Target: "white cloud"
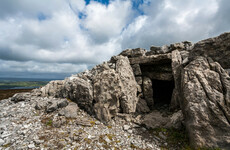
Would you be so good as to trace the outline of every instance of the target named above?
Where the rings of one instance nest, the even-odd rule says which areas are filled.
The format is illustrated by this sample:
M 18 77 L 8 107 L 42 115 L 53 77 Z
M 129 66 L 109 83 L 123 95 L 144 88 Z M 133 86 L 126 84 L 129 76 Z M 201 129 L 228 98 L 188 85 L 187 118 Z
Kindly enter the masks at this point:
M 132 14 L 132 10 L 131 7 L 132 5 L 130 1 L 129 1 L 115 0 L 117 1 L 113 1 L 107 6 L 102 4 L 98 2 L 91 2 L 86 8 L 85 13 L 87 16 L 83 21 L 82 23 L 87 30 L 90 35 L 96 43 L 102 43 L 106 42 L 110 39 L 119 36 L 123 29 L 128 23 Z
M 7 72 L 26 72 L 43 73 L 74 73 L 86 70 L 88 68 L 87 65 L 83 64 L 82 65 L 67 63 L 61 63 L 63 64 L 57 63 L 42 63 L 31 61 L 24 62 L 10 61 L 4 61 L 0 60 L 0 70 L 3 70 Z
M 5 71 L 50 72 L 48 73 L 77 72 L 93 65 L 109 59 L 110 56 L 117 54 L 123 49 L 141 47 L 148 49 L 151 45 L 160 45 L 167 44 L 184 40 L 196 41 L 213 36 L 217 35 L 230 29 L 230 21 L 229 17 L 230 3 L 226 0 L 179 0 L 175 1 L 167 0 L 144 0 L 141 5 L 135 0 L 112 0 L 108 5 L 104 5 L 98 2 L 92 1 L 87 5 L 84 0 L 51 0 L 47 1 L 37 0 L 22 0 L 18 1 L 0 1 L 0 74 Z M 138 3 L 140 7 L 134 8 L 133 2 Z
M 130 47 L 132 48 L 139 47 L 143 47 L 148 49 L 151 45 L 161 45 L 168 44 L 185 40 L 189 40 L 194 42 L 220 33 L 211 34 L 214 29 L 215 21 L 215 16 L 218 12 L 219 8 L 218 0 L 205 0 L 201 1 L 195 0 L 191 1 L 187 0 L 179 0 L 175 1 L 167 0 L 161 1 L 157 0 L 150 3 L 145 3 L 139 7 L 145 13 L 142 17 L 147 19 L 142 23 L 141 28 L 139 26 L 135 27 L 138 28 L 138 32 L 133 33 L 134 29 L 134 25 L 137 21 L 137 19 L 132 22 L 128 27 L 127 31 L 131 32 L 133 34 L 127 34 L 125 31 L 122 38 L 122 48 Z

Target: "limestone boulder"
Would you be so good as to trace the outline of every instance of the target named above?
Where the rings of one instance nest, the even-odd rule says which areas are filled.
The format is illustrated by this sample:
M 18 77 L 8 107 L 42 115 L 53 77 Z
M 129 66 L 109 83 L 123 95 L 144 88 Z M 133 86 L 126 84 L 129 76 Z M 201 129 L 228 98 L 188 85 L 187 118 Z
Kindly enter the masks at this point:
M 154 103 L 153 94 L 152 82 L 150 78 L 146 77 L 144 77 L 143 80 L 143 91 L 144 97 L 146 101 L 148 106 L 149 106 L 150 109 L 153 108 Z
M 66 78 L 64 86 L 61 91 L 63 95 L 63 97 L 69 98 L 72 101 L 76 102 L 80 108 L 82 108 L 86 110 L 87 112 L 92 113 L 93 94 L 93 88 L 91 83 L 89 80 L 78 77 L 71 77 L 67 79 Z
M 139 98 L 138 102 L 136 106 L 136 112 L 139 113 L 146 113 L 150 112 L 150 110 L 145 100 L 140 98 Z
M 11 99 L 11 101 L 15 102 L 16 103 L 21 101 L 25 101 L 30 100 L 30 93 L 18 93 L 14 95 Z
M 230 54 L 230 33 L 224 33 L 217 37 L 211 38 L 197 42 L 192 50 L 189 55 L 190 59 L 192 59 L 197 56 L 211 57 L 214 61 L 217 61 L 224 69 L 230 68 L 230 60 L 229 62 Z
M 138 101 L 137 94 L 137 89 L 138 87 L 131 67 L 129 63 L 129 59 L 127 57 L 121 56 L 117 56 L 116 59 L 116 71 L 113 69 L 108 68 L 108 69 L 98 74 L 94 77 L 93 81 L 94 109 L 93 109 L 98 119 L 102 121 L 107 122 L 119 112 L 128 113 L 132 113 L 136 111 L 136 105 Z
M 51 81 L 45 86 L 40 89 L 41 93 L 41 96 L 46 97 L 50 96 L 55 97 L 62 97 L 62 93 L 60 92 L 63 88 L 64 80 L 54 80 L 56 81 Z
M 131 65 L 131 66 L 133 70 L 133 72 L 135 76 L 142 75 L 141 69 L 139 64 L 133 64 L 135 65 Z
M 174 110 L 180 107 L 180 106 L 179 102 L 180 104 L 181 94 L 180 96 L 181 90 L 180 92 L 181 86 L 181 78 L 182 62 L 182 58 L 181 54 L 178 50 L 174 50 L 173 52 L 172 50 L 172 62 L 171 64 L 173 77 L 174 79 L 175 88 L 173 90 L 172 97 L 170 105 L 170 109 L 173 110 Z
M 170 63 L 171 61 L 171 53 L 167 53 L 165 54 L 160 54 L 148 56 L 141 56 L 137 57 L 129 58 L 130 64 L 159 64 Z
M 59 111 L 59 115 L 61 116 L 65 116 L 67 118 L 77 118 L 78 116 L 78 110 L 79 108 L 77 104 L 72 102 L 70 103 L 69 104 L 69 105 L 64 108 L 63 108 Z
M 126 57 L 120 56 L 117 61 L 116 64 L 116 71 L 118 74 L 121 80 L 122 84 L 124 88 L 123 89 L 123 94 L 124 94 L 122 98 L 121 103 L 122 111 L 125 113 L 132 113 L 136 111 L 136 105 L 138 101 L 137 95 L 138 85 L 135 79 L 135 77 L 131 66 L 130 65 L 129 59 Z
M 159 111 L 154 110 L 154 111 L 148 114 L 144 115 L 142 122 L 141 120 L 141 124 L 142 124 L 149 128 L 171 128 L 180 129 L 182 126 L 182 122 L 184 118 L 182 112 L 180 111 L 176 112 L 171 115 L 166 116 L 164 115 Z
M 135 57 L 144 56 L 146 52 L 146 50 L 141 48 L 138 48 L 134 49 L 129 49 L 122 51 L 119 55 L 125 56 L 130 57 L 128 58 Z
M 121 82 L 121 80 L 118 74 L 113 69 L 109 69 L 102 72 L 96 76 L 95 77 L 93 86 L 94 104 L 94 113 L 95 111 L 97 117 L 99 120 L 107 122 L 108 121 L 112 118 L 110 117 L 113 116 L 118 112 L 120 111 L 120 101 L 124 95 L 123 91 L 122 91 L 124 87 L 123 86 Z
M 142 85 L 142 83 L 143 81 L 141 76 L 139 76 L 135 77 L 135 78 L 138 85 Z
M 54 116 L 53 120 L 52 121 L 52 126 L 56 128 L 59 128 L 65 124 L 66 124 L 67 121 L 65 117 L 63 116 Z
M 114 108 L 110 109 L 112 108 L 108 105 L 111 103 L 96 103 L 94 106 L 94 111 L 96 115 L 97 119 L 98 119 L 103 122 L 106 123 L 110 121 L 112 116 L 113 117 L 114 117 L 116 112 L 117 112 L 117 108 Z
M 146 52 L 146 56 L 154 55 L 159 54 L 169 53 L 171 50 L 167 45 L 165 45 L 161 47 L 153 46 L 150 47 L 150 51 Z
M 230 78 L 224 69 L 217 63 L 210 60 L 212 59 L 207 60 L 207 58 L 202 57 L 198 57 L 192 61 L 182 70 L 181 91 L 181 96 L 183 96 L 180 103 L 185 119 L 185 125 L 187 130 L 191 145 L 196 148 L 201 147 L 210 147 L 208 148 L 218 147 L 224 149 L 228 149 L 230 146 L 230 104 Z
M 46 112 L 49 113 L 56 111 L 58 108 L 58 104 L 56 100 L 50 100 L 47 104 L 46 108 Z
M 189 51 L 193 48 L 193 44 L 192 43 L 188 41 L 186 41 L 178 43 L 170 44 L 170 48 L 172 51 L 175 50 L 183 51 L 184 50 Z

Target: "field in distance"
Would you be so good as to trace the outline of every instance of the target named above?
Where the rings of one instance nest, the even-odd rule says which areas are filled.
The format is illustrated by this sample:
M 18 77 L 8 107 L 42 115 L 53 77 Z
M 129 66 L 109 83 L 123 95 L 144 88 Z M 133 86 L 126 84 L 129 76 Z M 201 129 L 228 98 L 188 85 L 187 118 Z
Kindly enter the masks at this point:
M 49 79 L 37 79 L 21 78 L 0 78 L 0 90 L 5 89 L 32 89 L 40 87 L 45 85 L 51 80 Z
M 45 85 L 50 81 L 53 79 L 43 79 L 25 78 L 0 78 L 0 100 L 5 99 L 6 99 L 13 96 L 14 94 L 24 92 L 28 92 L 35 88 L 38 88 Z

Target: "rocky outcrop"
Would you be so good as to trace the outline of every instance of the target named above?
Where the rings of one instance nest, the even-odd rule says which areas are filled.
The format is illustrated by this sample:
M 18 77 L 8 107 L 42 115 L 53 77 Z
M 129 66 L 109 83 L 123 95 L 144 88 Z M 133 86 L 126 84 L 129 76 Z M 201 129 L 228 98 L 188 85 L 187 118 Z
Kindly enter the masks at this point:
M 122 93 L 123 86 L 120 79 L 118 74 L 112 69 L 108 69 L 110 70 L 106 70 L 96 76 L 94 82 L 94 88 L 93 86 L 94 92 L 94 102 L 95 100 L 94 110 L 98 118 L 103 121 L 107 121 L 106 122 L 110 120 L 112 116 L 115 116 L 120 110 L 120 100 L 124 95 L 123 91 Z
M 41 96 L 67 98 L 72 101 L 77 103 L 79 107 L 87 111 L 88 113 L 96 115 L 98 119 L 104 122 L 107 122 L 119 112 L 128 113 L 132 113 L 136 112 L 136 107 L 138 100 L 137 93 L 138 85 L 135 78 L 132 67 L 130 66 L 129 59 L 125 56 L 115 56 L 113 62 L 106 62 L 93 68 L 92 70 L 81 73 L 77 75 L 74 75 L 62 81 L 52 81 L 40 90 Z M 130 56 L 139 56 L 139 52 L 145 52 L 140 49 L 135 54 L 131 53 Z
M 134 49 L 129 49 L 125 50 L 118 55 L 127 56 L 129 58 L 137 57 L 141 56 L 144 56 L 146 52 L 146 50 L 141 48 L 138 48 Z
M 146 77 L 144 77 L 143 82 L 143 93 L 148 106 L 151 108 L 153 107 L 154 103 L 153 95 L 152 82 L 150 78 Z
M 65 116 L 67 118 L 78 118 L 78 112 L 77 114 L 79 107 L 78 109 L 78 105 L 75 103 L 71 102 L 70 104 L 69 102 L 69 105 L 60 110 L 58 114 L 61 116 Z
M 60 91 L 63 87 L 64 81 L 60 80 L 55 80 L 57 81 L 51 81 L 45 86 L 41 88 L 41 92 L 40 90 L 42 96 L 49 96 L 58 97 L 62 97 L 62 93 Z
M 139 113 L 146 113 L 150 112 L 150 110 L 146 102 L 146 100 L 139 98 L 138 102 L 136 106 L 136 112 Z
M 116 70 L 121 80 L 123 89 L 123 96 L 121 100 L 121 104 L 122 110 L 124 113 L 132 113 L 136 111 L 136 105 L 138 100 L 137 97 L 137 83 L 135 79 L 133 71 L 130 65 L 129 61 L 127 57 L 120 56 L 117 61 L 116 66 Z
M 185 115 L 185 123 L 188 134 L 190 138 L 190 143 L 194 145 L 194 147 L 217 147 L 226 148 L 226 149 L 230 147 L 230 109 L 229 105 L 230 101 L 230 97 L 229 93 L 230 89 L 230 78 L 227 74 L 221 67 L 218 63 L 208 61 L 207 58 L 199 57 L 189 63 L 183 70 L 182 75 L 182 91 L 183 99 L 181 107 Z
M 18 93 L 14 95 L 11 99 L 11 101 L 15 102 L 16 103 L 22 101 L 30 100 L 26 97 L 30 94 L 28 93 Z
M 230 68 L 230 33 L 226 33 L 217 37 L 204 40 L 194 44 L 186 41 L 160 47 L 156 46 L 152 46 L 149 51 L 141 48 L 133 49 L 128 49 L 122 52 L 117 56 L 113 56 L 109 61 L 96 66 L 92 69 L 72 76 L 62 81 L 52 81 L 48 84 L 39 90 L 34 90 L 34 95 L 52 98 L 52 97 L 67 98 L 72 101 L 77 103 L 79 107 L 96 116 L 101 121 L 107 123 L 113 118 L 124 116 L 127 121 L 138 120 L 137 123 L 146 125 L 147 127 L 156 128 L 160 127 L 171 128 L 179 128 L 183 125 L 185 125 L 191 144 L 194 148 L 205 147 L 212 148 L 217 147 L 227 149 L 230 147 L 230 91 L 230 80 L 229 73 L 225 72 Z M 79 111 L 78 107 L 74 107 L 69 105 L 64 108 L 60 108 L 58 103 L 37 103 L 37 109 L 46 109 L 48 113 L 61 109 L 59 114 L 73 119 L 77 115 L 75 109 Z M 23 100 L 23 97 L 15 95 L 11 100 L 17 102 Z M 143 116 L 143 120 L 132 118 L 133 113 L 136 116 Z M 57 122 L 57 127 L 61 124 Z
M 191 59 L 197 56 L 211 57 L 213 60 L 219 62 L 222 67 L 226 69 L 230 68 L 230 60 L 229 62 L 230 54 L 230 34 L 228 33 L 224 33 L 217 37 L 211 38 L 204 40 L 201 41 L 195 44 L 194 47 L 189 55 L 189 56 Z
M 179 111 L 174 113 L 174 114 L 166 116 L 160 112 L 158 111 L 154 111 L 150 113 L 145 115 L 142 121 L 142 124 L 149 128 L 171 128 L 180 129 L 182 126 L 182 121 L 184 120 L 183 115 L 181 111 L 181 110 Z
M 80 107 L 84 109 L 88 112 L 92 113 L 91 110 L 92 112 L 93 94 L 93 88 L 91 83 L 87 80 L 82 78 L 76 77 L 70 77 L 65 80 L 65 83 L 62 89 L 61 88 L 62 97 L 68 98 L 73 101 L 77 103 L 79 106 Z

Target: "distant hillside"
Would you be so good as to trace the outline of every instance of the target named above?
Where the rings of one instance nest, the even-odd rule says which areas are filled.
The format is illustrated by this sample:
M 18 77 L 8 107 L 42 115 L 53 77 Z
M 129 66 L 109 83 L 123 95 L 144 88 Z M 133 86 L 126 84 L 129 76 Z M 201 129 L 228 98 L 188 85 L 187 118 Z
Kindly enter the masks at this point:
M 30 89 L 35 88 L 46 85 L 49 82 L 47 81 L 26 81 L 26 79 L 20 79 L 23 81 L 21 81 L 18 79 L 0 79 L 0 89 Z

